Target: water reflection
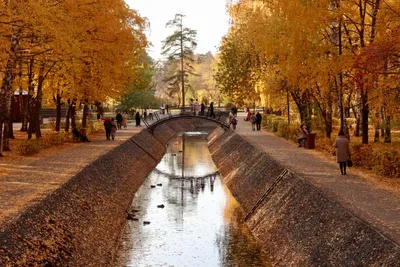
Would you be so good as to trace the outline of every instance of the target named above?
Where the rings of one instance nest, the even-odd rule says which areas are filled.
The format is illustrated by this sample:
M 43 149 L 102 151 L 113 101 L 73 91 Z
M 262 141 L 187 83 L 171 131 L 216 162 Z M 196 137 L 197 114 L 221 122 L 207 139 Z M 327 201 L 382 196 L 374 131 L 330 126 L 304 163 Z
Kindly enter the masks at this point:
M 198 133 L 187 133 L 176 137 L 169 143 L 166 155 L 135 195 L 132 205 L 137 221 L 128 221 L 125 228 L 116 261 L 115 266 L 262 266 L 269 266 L 265 258 L 248 230 L 242 222 L 243 215 L 237 203 L 228 190 L 222 183 L 216 168 L 211 159 L 207 146 L 206 135 Z M 145 220 L 151 223 L 145 225 Z

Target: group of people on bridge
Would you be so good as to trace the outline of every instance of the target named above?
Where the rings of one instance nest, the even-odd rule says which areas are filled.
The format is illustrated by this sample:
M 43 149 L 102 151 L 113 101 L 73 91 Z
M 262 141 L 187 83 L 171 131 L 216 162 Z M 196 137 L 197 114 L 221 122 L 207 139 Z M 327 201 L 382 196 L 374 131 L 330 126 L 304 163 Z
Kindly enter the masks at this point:
M 205 109 L 206 107 L 204 103 L 199 103 L 198 99 L 195 100 L 191 99 L 190 100 L 189 104 L 190 106 L 190 112 L 195 115 L 199 115 L 203 116 L 206 115 L 207 117 L 211 117 L 215 119 L 214 107 L 214 103 L 212 102 L 211 102 L 207 112 L 207 114 L 205 114 Z

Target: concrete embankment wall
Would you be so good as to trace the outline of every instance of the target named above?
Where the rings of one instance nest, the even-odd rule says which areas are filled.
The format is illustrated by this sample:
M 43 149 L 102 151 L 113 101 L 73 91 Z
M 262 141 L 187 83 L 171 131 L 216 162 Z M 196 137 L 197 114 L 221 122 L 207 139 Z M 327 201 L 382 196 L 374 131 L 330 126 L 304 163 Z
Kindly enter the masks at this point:
M 111 266 L 110 261 L 115 251 L 120 233 L 126 221 L 126 212 L 132 201 L 134 194 L 165 153 L 165 146 L 168 140 L 181 131 L 193 130 L 195 126 L 201 125 L 201 121 L 187 119 L 168 123 L 160 126 L 151 134 L 145 129 L 111 151 L 96 160 L 58 189 L 26 210 L 11 222 L 1 226 L 0 237 L 0 266 Z
M 269 256 L 273 266 L 399 266 L 400 260 L 400 246 L 384 236 L 367 223 L 354 216 L 338 203 L 330 199 L 320 190 L 289 170 L 281 179 L 276 179 L 285 171 L 285 167 L 268 154 L 259 150 L 232 131 L 224 131 L 218 128 L 209 137 L 209 146 L 212 157 L 230 191 L 240 204 L 246 215 L 246 222 L 261 246 Z M 266 197 L 260 202 L 263 196 Z

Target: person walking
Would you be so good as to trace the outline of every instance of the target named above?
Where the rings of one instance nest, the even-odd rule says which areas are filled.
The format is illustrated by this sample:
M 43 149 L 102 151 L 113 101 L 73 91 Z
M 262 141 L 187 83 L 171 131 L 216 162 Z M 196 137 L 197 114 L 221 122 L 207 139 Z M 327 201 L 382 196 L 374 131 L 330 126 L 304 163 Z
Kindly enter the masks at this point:
M 204 115 L 205 107 L 204 103 L 201 103 L 201 110 L 200 111 L 201 115 Z
M 350 148 L 349 141 L 345 136 L 343 130 L 339 130 L 338 136 L 333 145 L 336 149 L 336 155 L 337 163 L 339 163 L 340 170 L 342 175 L 346 175 L 347 173 L 346 172 L 347 162 L 350 157 Z
M 153 120 L 153 111 L 151 107 L 149 107 L 148 112 L 148 114 L 149 120 Z
M 297 140 L 298 144 L 298 147 L 302 147 L 302 142 L 307 139 L 306 138 L 306 137 L 309 132 L 308 132 L 306 124 L 303 122 L 302 122 L 299 129 L 300 136 Z
M 103 123 L 105 129 L 106 135 L 106 140 L 110 140 L 111 131 L 112 125 L 110 118 L 106 117 L 104 121 L 104 125 Z
M 198 100 L 197 98 L 194 102 L 194 115 L 199 115 L 200 109 L 200 105 L 198 101 Z
M 137 127 L 142 125 L 140 125 L 140 120 L 141 120 L 139 112 L 136 112 L 135 118 L 136 122 L 136 124 Z
M 211 102 L 209 107 L 210 115 L 209 113 L 210 116 L 208 117 L 213 117 L 215 119 L 214 109 L 213 102 Z
M 191 97 L 189 101 L 190 113 L 194 114 L 192 113 L 194 113 L 194 101 Z
M 113 140 L 115 140 L 116 130 L 117 132 L 117 126 L 115 122 L 114 118 L 111 118 L 111 123 L 112 125 L 110 133 L 112 141 Z
M 261 126 L 262 116 L 259 112 L 257 112 L 256 117 L 256 125 L 257 131 L 261 130 Z
M 123 120 L 123 118 L 120 112 L 118 112 L 116 116 L 117 125 L 118 129 L 121 129 L 122 124 Z
M 252 130 L 255 131 L 257 118 L 253 112 L 250 117 L 251 127 L 252 125 Z
M 231 124 L 232 124 L 233 131 L 234 130 L 236 130 L 236 126 L 238 122 L 237 118 L 234 116 L 233 117 L 230 123 Z
M 128 116 L 127 112 L 124 112 L 122 115 L 123 119 L 122 122 L 122 126 L 125 128 L 123 129 L 127 129 L 128 120 Z
M 234 115 L 231 111 L 228 116 L 228 124 L 231 125 L 232 123 L 233 118 L 234 120 Z

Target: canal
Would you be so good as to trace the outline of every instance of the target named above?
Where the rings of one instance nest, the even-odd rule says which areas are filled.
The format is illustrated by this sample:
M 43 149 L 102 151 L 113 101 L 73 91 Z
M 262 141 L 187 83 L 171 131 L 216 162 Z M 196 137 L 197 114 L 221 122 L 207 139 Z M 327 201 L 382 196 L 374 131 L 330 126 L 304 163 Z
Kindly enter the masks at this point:
M 244 216 L 238 204 L 222 181 L 212 160 L 207 145 L 207 133 L 201 132 L 186 132 L 175 137 L 168 143 L 167 152 L 159 164 L 148 177 L 140 189 L 136 192 L 131 207 L 130 214 L 122 234 L 117 254 L 113 266 L 210 266 L 270 266 L 266 258 L 243 221 Z

